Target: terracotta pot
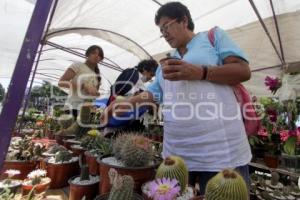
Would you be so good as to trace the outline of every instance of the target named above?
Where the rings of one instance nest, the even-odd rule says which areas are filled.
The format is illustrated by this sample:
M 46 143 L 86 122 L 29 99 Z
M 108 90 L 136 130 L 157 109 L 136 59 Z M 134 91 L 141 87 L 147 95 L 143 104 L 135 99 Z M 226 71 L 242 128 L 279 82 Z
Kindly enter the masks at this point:
M 92 175 L 99 175 L 98 165 L 97 161 L 97 157 L 93 156 L 89 151 L 85 151 L 84 156 L 85 154 L 86 163 L 88 164 L 89 168 L 89 173 Z
M 45 180 L 45 182 L 41 184 L 36 185 L 35 190 L 36 193 L 38 194 L 43 192 L 47 190 L 49 187 L 51 180 L 51 179 L 47 177 L 43 179 Z M 22 195 L 26 195 L 31 191 L 34 186 L 32 185 L 25 185 L 23 182 L 22 187 Z M 25 181 L 29 180 L 27 179 L 23 180 Z
M 107 200 L 109 196 L 109 193 L 105 193 L 107 194 L 102 194 L 96 197 L 95 200 Z M 133 193 L 133 197 L 132 200 L 144 200 L 144 198 L 140 195 L 136 193 Z
M 68 182 L 70 186 L 69 195 L 69 200 L 81 200 L 85 195 L 85 199 L 88 200 L 93 200 L 98 194 L 99 181 L 95 183 L 88 185 L 82 185 L 76 184 L 72 182 L 77 176 L 70 178 Z
M 99 189 L 100 193 L 106 193 L 110 191 L 111 187 L 108 175 L 108 172 L 110 168 L 114 168 L 119 174 L 124 175 L 129 175 L 133 178 L 135 183 L 134 190 L 139 193 L 141 194 L 141 188 L 142 184 L 153 179 L 155 175 L 155 168 L 156 170 L 159 164 L 151 165 L 153 166 L 141 167 L 132 168 L 130 167 L 123 167 L 111 165 L 103 162 L 102 161 L 101 159 L 107 157 L 111 157 L 109 156 L 104 156 L 102 157 L 97 159 L 99 169 L 99 173 L 101 176 L 101 180 L 99 185 Z
M 9 169 L 15 169 L 20 171 L 20 174 L 14 176 L 15 180 L 16 179 L 24 180 L 30 172 L 37 168 L 39 164 L 39 162 L 37 161 L 5 161 L 1 173 L 0 180 L 2 180 L 6 178 L 7 176 L 4 172 Z
M 279 164 L 279 160 L 278 156 L 277 156 L 266 154 L 264 157 L 264 161 L 267 167 L 272 168 L 277 168 Z
M 66 139 L 71 139 L 76 137 L 73 135 L 55 135 L 55 139 L 58 144 L 63 145 L 64 145 L 64 144 L 63 140 Z
M 48 160 L 48 158 L 46 158 L 45 161 L 45 168 L 47 172 L 47 176 L 52 180 L 50 184 L 50 188 L 53 189 L 60 188 L 64 187 L 68 185 L 68 180 L 72 177 L 79 174 L 79 166 L 78 161 L 70 162 L 72 163 L 55 164 L 47 162 Z

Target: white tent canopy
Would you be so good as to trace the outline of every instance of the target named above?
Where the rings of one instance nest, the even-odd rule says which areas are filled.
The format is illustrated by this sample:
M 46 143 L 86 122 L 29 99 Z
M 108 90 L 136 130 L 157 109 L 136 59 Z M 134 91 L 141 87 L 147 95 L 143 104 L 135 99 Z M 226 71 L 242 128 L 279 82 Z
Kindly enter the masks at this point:
M 154 22 L 154 17 L 159 5 L 169 1 L 161 0 L 124 0 L 120 1 L 114 0 L 59 0 L 54 15 L 50 28 L 47 34 L 47 40 L 65 47 L 71 48 L 83 54 L 88 45 L 97 44 L 104 48 L 105 62 L 125 68 L 135 66 L 140 59 L 148 58 L 150 55 L 158 59 L 171 49 L 161 36 Z M 195 32 L 205 31 L 217 25 L 228 31 L 235 42 L 245 51 L 249 58 L 251 69 L 258 70 L 268 67 L 275 67 L 267 70 L 253 72 L 251 81 L 245 83 L 252 93 L 258 95 L 269 95 L 264 86 L 263 80 L 266 75 L 273 75 L 280 76 L 282 70 L 280 60 L 270 42 L 249 2 L 245 0 L 182 0 L 181 2 L 189 8 L 195 24 Z M 300 1 L 294 0 L 273 0 L 274 8 L 277 17 L 286 63 L 300 62 L 299 54 L 300 40 L 298 36 L 300 31 Z M 39 64 L 36 77 L 40 79 L 46 79 L 55 84 L 63 72 L 73 61 L 83 59 L 46 45 Z M 1 32 L 0 49 L 1 54 L 0 63 L 1 76 L 10 76 L 14 65 L 13 59 L 17 57 L 22 39 L 12 42 L 14 46 L 10 46 L 8 38 Z M 273 15 L 269 0 L 256 0 L 254 2 L 279 51 L 279 45 Z M 32 12 L 33 4 L 23 0 L 17 2 L 7 0 L 3 5 L 8 8 L 3 15 L 7 20 L 12 16 L 15 9 L 19 10 L 26 9 Z M 101 65 L 101 73 L 104 80 L 101 88 L 103 92 L 108 90 L 109 86 L 115 79 L 120 72 Z M 13 20 L 13 29 L 17 32 L 18 21 Z M 25 16 L 24 12 L 16 15 L 22 21 L 21 17 Z M 9 23 L 0 18 L 2 26 Z M 26 17 L 30 16 L 30 12 L 26 12 Z

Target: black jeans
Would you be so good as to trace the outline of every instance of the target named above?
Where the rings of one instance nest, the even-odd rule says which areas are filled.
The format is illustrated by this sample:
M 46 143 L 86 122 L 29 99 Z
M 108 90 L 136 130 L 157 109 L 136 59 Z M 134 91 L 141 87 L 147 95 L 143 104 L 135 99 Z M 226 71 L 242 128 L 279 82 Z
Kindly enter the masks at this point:
M 204 195 L 205 193 L 205 189 L 208 181 L 218 173 L 219 172 L 206 172 L 190 171 L 189 174 L 189 183 L 191 186 L 195 186 L 196 183 L 198 183 L 200 187 L 200 195 Z M 248 165 L 244 165 L 246 166 L 241 166 L 236 168 L 235 170 L 240 173 L 240 174 L 244 179 L 248 186 L 249 189 L 250 185 L 250 182 L 249 169 Z

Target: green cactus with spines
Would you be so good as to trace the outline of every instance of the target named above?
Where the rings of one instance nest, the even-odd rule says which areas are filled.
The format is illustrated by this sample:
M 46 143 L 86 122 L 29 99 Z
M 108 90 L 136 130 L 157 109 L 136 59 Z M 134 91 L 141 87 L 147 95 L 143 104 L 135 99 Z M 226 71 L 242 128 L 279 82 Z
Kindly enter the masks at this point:
M 56 153 L 55 156 L 55 161 L 56 163 L 60 162 L 64 162 L 68 161 L 72 159 L 72 153 L 71 153 L 67 151 L 60 151 Z
M 277 172 L 272 172 L 271 175 L 271 184 L 272 186 L 276 186 L 279 182 L 280 176 Z
M 80 155 L 79 158 L 79 165 L 81 170 L 80 175 L 80 181 L 88 180 L 90 179 L 89 174 L 89 168 L 87 164 L 85 163 L 84 165 L 82 155 Z
M 132 177 L 127 175 L 122 176 L 118 174 L 116 170 L 112 168 L 109 171 L 109 176 L 110 182 L 112 186 L 109 196 L 108 200 L 132 200 L 133 194 L 134 185 L 134 181 Z
M 113 148 L 112 152 L 116 159 L 120 160 L 121 158 L 121 150 L 124 143 L 124 141 L 126 141 L 128 137 L 129 139 L 129 134 L 121 134 L 123 135 L 119 135 L 115 140 L 113 143 Z
M 55 144 L 51 146 L 50 147 L 47 152 L 48 153 L 50 154 L 54 154 L 60 151 L 66 151 L 67 150 L 64 146 L 57 144 Z
M 120 156 L 119 156 L 121 161 L 128 167 L 141 167 L 148 166 L 151 160 L 153 160 L 154 156 L 151 144 L 149 139 L 143 136 L 139 135 L 136 135 L 130 134 L 124 142 L 123 140 L 123 145 L 121 145 Z
M 249 198 L 248 189 L 243 177 L 233 170 L 226 169 L 219 173 L 211 179 L 209 181 L 207 184 L 206 189 L 205 196 L 206 200 L 248 200 Z
M 156 178 L 161 178 L 166 177 L 164 178 L 176 179 L 179 183 L 181 188 L 181 192 L 182 194 L 185 190 L 188 184 L 188 169 L 184 161 L 181 157 L 177 156 L 169 156 L 161 163 L 157 170 L 156 174 Z

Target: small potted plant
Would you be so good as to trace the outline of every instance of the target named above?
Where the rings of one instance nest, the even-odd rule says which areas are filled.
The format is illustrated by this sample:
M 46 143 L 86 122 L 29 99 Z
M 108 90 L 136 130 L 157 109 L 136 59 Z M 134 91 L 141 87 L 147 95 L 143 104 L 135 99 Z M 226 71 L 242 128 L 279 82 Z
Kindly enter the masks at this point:
M 153 146 L 150 140 L 142 135 L 134 134 L 122 134 L 116 138 L 116 139 L 113 143 L 113 155 L 105 156 L 97 159 L 99 166 L 99 172 L 101 176 L 100 189 L 101 193 L 105 193 L 110 191 L 108 172 L 110 168 L 114 168 L 121 174 L 125 174 L 130 175 L 134 179 L 135 185 L 135 190 L 139 193 L 143 183 L 152 179 L 155 174 L 155 170 L 159 164 L 157 159 L 153 150 Z
M 188 170 L 186 165 L 182 158 L 177 156 L 169 156 L 161 163 L 156 172 L 155 176 L 156 180 L 145 183 L 142 187 L 142 191 L 143 195 L 146 200 L 157 200 L 161 199 L 166 200 L 168 199 L 173 200 L 190 200 L 196 197 L 195 196 L 193 188 L 188 186 Z
M 15 178 L 23 180 L 24 179 L 25 179 L 28 173 L 36 168 L 39 164 L 39 159 L 40 159 L 43 152 L 44 150 L 45 152 L 45 147 L 41 144 L 32 142 L 32 138 L 27 136 L 23 137 L 25 138 L 12 138 L 12 140 L 7 153 L 5 162 L 4 163 L 3 172 L 8 169 L 15 169 L 20 171 L 20 174 L 16 175 Z
M 6 188 L 8 188 L 9 189 L 11 193 L 15 194 L 17 191 L 17 190 L 21 185 L 21 181 L 16 179 L 13 179 L 13 177 L 20 174 L 20 171 L 18 170 L 11 169 L 7 170 L 3 173 L 7 174 L 7 178 L 1 181 L 0 182 L 0 192 L 1 192 Z
M 61 188 L 68 185 L 68 179 L 79 173 L 78 158 L 68 151 L 64 150 L 63 150 L 56 152 L 55 156 L 47 158 L 46 157 L 44 161 L 46 170 L 48 175 L 51 179 L 52 180 L 50 186 L 51 189 Z
M 249 199 L 249 195 L 247 186 L 243 178 L 243 177 L 233 170 L 226 169 L 216 175 L 211 179 L 209 181 L 207 184 L 205 194 L 205 199 L 208 200 L 222 200 L 226 199 L 235 200 L 247 200 Z
M 24 194 L 28 194 L 35 186 L 35 192 L 37 193 L 41 193 L 47 190 L 51 181 L 51 179 L 47 177 L 46 176 L 47 172 L 46 171 L 41 169 L 37 169 L 29 173 L 27 177 L 29 177 L 23 181 L 22 186 L 22 193 Z
M 82 142 L 81 146 L 85 149 L 86 149 L 85 153 L 84 153 L 86 161 L 89 166 L 89 173 L 92 175 L 98 175 L 99 173 L 98 167 L 97 158 L 106 155 L 110 155 L 112 152 L 112 147 L 111 140 L 104 137 L 99 131 L 95 130 L 92 130 L 88 132 L 88 134 L 82 140 Z
M 89 175 L 89 168 L 87 164 L 83 164 L 82 154 L 79 157 L 79 165 L 81 169 L 81 171 L 80 176 L 77 176 L 73 177 L 68 181 L 70 186 L 69 195 L 69 200 L 81 200 L 84 196 L 86 200 L 93 200 L 96 196 L 98 193 L 98 186 L 100 178 L 99 176 L 93 176 Z
M 127 175 L 121 176 L 123 175 L 118 174 L 118 173 L 115 169 L 111 168 L 108 173 L 109 175 L 109 179 L 112 186 L 110 193 L 108 193 L 102 194 L 95 199 L 96 200 L 143 200 L 143 197 L 136 193 L 134 193 L 134 181 L 132 177 Z

